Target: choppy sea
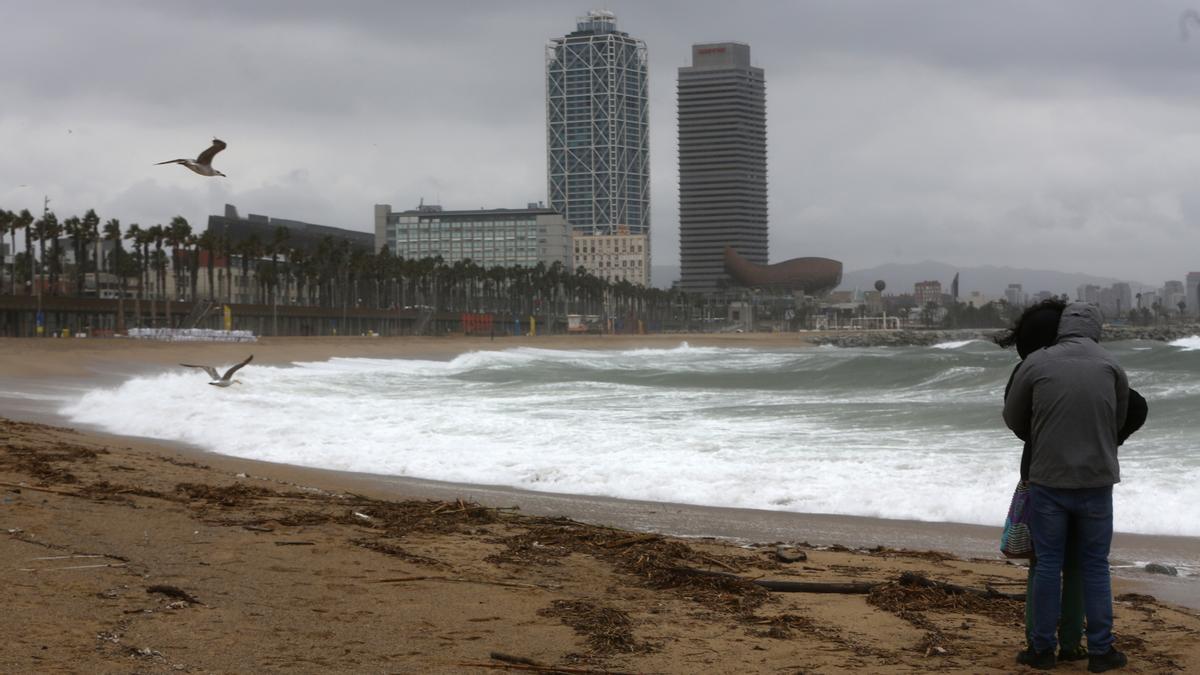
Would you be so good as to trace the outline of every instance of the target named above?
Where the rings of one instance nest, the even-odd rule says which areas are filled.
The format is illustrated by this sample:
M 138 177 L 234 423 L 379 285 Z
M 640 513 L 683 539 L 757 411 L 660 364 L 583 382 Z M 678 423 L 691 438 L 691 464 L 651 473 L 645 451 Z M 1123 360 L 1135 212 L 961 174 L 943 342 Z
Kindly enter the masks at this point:
M 1001 396 L 1016 355 L 983 341 L 963 341 L 929 347 L 749 349 L 679 347 L 665 350 L 573 351 L 521 348 L 465 354 L 448 361 L 346 358 L 281 367 L 251 366 L 238 373 L 245 384 L 224 389 L 206 386 L 203 375 L 191 370 L 151 374 L 73 396 L 59 411 L 71 421 L 115 433 L 181 441 L 233 456 L 315 467 L 559 492 L 708 505 L 995 525 L 1001 523 L 1017 474 L 1021 445 L 1000 419 Z M 1107 342 L 1151 406 L 1148 424 L 1120 450 L 1123 482 L 1116 488 L 1116 529 L 1127 532 L 1200 536 L 1200 336 L 1173 342 Z

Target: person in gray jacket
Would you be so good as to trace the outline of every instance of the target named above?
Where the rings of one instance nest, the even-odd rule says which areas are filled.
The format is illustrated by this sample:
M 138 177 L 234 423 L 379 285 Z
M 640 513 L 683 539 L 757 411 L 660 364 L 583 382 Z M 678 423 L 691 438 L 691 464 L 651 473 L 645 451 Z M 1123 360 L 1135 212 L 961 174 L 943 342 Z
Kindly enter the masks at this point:
M 1053 668 L 1060 608 L 1062 568 L 1068 528 L 1073 532 L 1081 552 L 1090 672 L 1102 672 L 1125 665 L 1127 658 L 1113 647 L 1111 583 L 1108 558 L 1112 535 L 1112 486 L 1120 480 L 1117 455 L 1118 433 L 1125 421 L 1129 397 L 1128 378 L 1111 354 L 1098 344 L 1102 323 L 1100 312 L 1093 304 L 1071 303 L 1062 312 L 1055 344 L 1030 354 L 1015 373 L 1004 407 L 1004 422 L 1019 436 L 1030 439 L 1033 448 L 1029 476 L 1032 511 L 1030 526 L 1038 562 L 1034 580 L 1034 622 L 1031 648 L 1017 657 L 1020 663 L 1043 669 Z

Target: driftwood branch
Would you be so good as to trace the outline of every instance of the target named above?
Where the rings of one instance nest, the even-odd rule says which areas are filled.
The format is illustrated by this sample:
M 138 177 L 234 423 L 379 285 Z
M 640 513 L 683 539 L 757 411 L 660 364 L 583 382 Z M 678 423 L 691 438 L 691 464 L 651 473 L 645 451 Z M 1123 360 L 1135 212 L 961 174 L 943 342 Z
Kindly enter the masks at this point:
M 637 543 L 662 539 L 661 535 L 653 534 L 639 534 L 633 536 L 627 537 L 604 544 L 606 548 L 618 548 Z
M 510 655 L 505 653 L 492 651 L 494 652 L 490 652 L 489 657 L 495 660 L 511 663 L 536 666 L 543 666 L 545 665 L 530 658 Z
M 631 675 L 633 674 L 605 669 L 601 670 L 564 666 L 545 665 L 529 658 L 510 655 L 499 652 L 492 652 L 488 655 L 493 659 L 505 663 L 471 662 L 461 662 L 457 665 L 468 667 L 501 670 L 516 670 L 547 673 L 565 673 L 573 675 Z
M 147 593 L 156 593 L 194 604 L 203 604 L 200 600 L 191 594 L 175 586 L 167 585 L 153 585 L 146 588 Z
M 770 580 L 754 580 L 752 583 L 774 592 L 813 593 L 858 594 L 868 594 L 877 586 L 882 585 L 877 582 L 801 582 Z
M 775 592 L 816 593 L 868 594 L 874 587 L 886 582 L 803 582 L 746 578 L 730 573 L 699 569 L 687 567 L 673 567 L 673 571 L 700 576 L 739 580 L 759 586 Z
M 774 592 L 857 594 L 868 594 L 877 587 L 892 583 L 891 581 L 867 582 L 804 582 L 747 578 L 729 573 L 697 569 L 688 567 L 673 567 L 675 571 L 688 574 L 729 579 L 736 579 L 759 586 Z M 991 587 L 979 589 L 933 580 L 916 573 L 906 572 L 893 581 L 905 586 L 937 588 L 949 593 L 974 595 L 986 598 L 1000 598 L 1018 600 L 1025 600 L 1025 594 L 1000 592 Z
M 84 569 L 111 568 L 126 567 L 126 563 L 107 563 L 103 564 L 83 565 L 59 567 L 31 568 L 18 568 L 19 571 L 32 572 L 40 572 Z
M 73 491 L 27 485 L 2 481 L 0 481 L 0 486 L 14 488 L 20 490 L 29 490 L 66 496 L 81 497 L 87 498 L 87 496 Z
M 416 581 L 441 581 L 463 583 L 470 583 L 518 588 L 534 588 L 546 590 L 559 590 L 562 586 L 533 584 L 514 582 L 495 581 L 439 576 L 415 576 L 411 577 L 386 578 L 376 580 L 372 583 L 400 583 Z
M 740 571 L 737 568 L 712 557 L 702 555 L 698 557 L 703 561 L 716 565 L 732 572 Z
M 911 572 L 905 572 L 898 578 L 898 583 L 905 586 L 936 588 L 955 594 L 967 594 L 987 598 L 1001 598 L 1019 600 L 1025 600 L 1026 596 L 1024 593 L 1007 593 L 996 590 L 990 586 L 980 589 L 928 579 L 922 575 Z

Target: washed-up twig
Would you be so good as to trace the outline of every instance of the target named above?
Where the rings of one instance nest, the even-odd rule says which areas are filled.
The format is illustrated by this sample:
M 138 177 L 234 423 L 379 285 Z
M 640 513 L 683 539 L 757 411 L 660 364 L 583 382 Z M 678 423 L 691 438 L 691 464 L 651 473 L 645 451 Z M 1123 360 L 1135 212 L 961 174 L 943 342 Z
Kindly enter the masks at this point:
M 316 545 L 316 542 L 308 541 L 277 541 L 273 543 L 277 546 L 309 546 Z
M 463 513 L 467 513 L 475 511 L 493 511 L 497 513 L 520 510 L 515 507 L 492 507 L 473 505 L 469 505 L 451 510 L 436 510 L 432 513 L 440 515 L 446 515 Z
M 597 670 L 571 667 L 547 665 L 530 658 L 511 655 L 500 652 L 490 652 L 489 657 L 495 660 L 504 662 L 510 665 L 490 664 L 490 667 L 520 670 L 531 670 L 537 672 L 582 674 L 602 673 L 606 675 L 621 675 L 619 671 L 605 670 Z
M 269 527 L 254 525 L 243 525 L 242 528 L 250 531 L 261 532 L 274 532 L 273 528 Z
M 490 652 L 489 657 L 495 660 L 502 661 L 509 663 L 513 663 L 536 666 L 543 666 L 545 665 L 532 659 L 525 657 L 514 656 L 500 652 Z
M 892 582 L 887 581 L 865 582 L 803 582 L 761 579 L 751 579 L 727 573 L 684 567 L 672 567 L 675 571 L 688 574 L 741 580 L 775 592 L 854 594 L 868 594 L 876 588 Z M 975 595 L 986 598 L 998 598 L 1024 600 L 1026 594 L 1014 593 L 1003 593 L 992 588 L 978 589 L 932 580 L 912 572 L 905 572 L 895 581 L 901 585 L 937 588 L 950 593 Z
M 1019 600 L 1026 600 L 1026 593 L 1007 593 L 996 590 L 990 586 L 983 589 L 978 589 L 929 579 L 919 574 L 911 572 L 905 572 L 900 577 L 898 581 L 901 585 L 937 588 L 950 593 L 975 595 L 986 598 L 1001 598 Z
M 86 496 L 73 491 L 42 487 L 33 486 L 0 481 L 0 486 L 15 488 L 21 490 L 29 490 L 66 496 L 81 497 L 87 498 Z
M 439 504 L 430 511 L 431 515 L 443 515 L 464 513 L 474 511 L 493 511 L 498 513 L 509 511 L 518 511 L 521 509 L 517 506 L 507 507 L 496 507 L 484 506 L 464 501 L 461 497 L 452 503 L 444 502 Z
M 401 583 L 415 581 L 442 581 L 464 583 L 473 583 L 498 586 L 520 588 L 536 588 L 546 590 L 558 590 L 562 586 L 545 585 L 471 579 L 434 576 L 416 576 L 412 577 L 388 578 L 375 580 L 371 583 Z
M 52 560 L 78 558 L 100 558 L 109 557 L 102 554 L 69 554 L 71 555 L 53 556 L 31 558 L 30 560 Z
M 147 588 L 147 593 L 156 593 L 195 604 L 203 604 L 200 600 L 186 591 L 177 587 L 169 585 L 152 585 Z
M 641 542 L 657 540 L 662 539 L 661 535 L 653 534 L 640 534 L 613 541 L 605 544 L 605 548 L 618 548 Z
M 732 572 L 739 572 L 738 568 L 737 568 L 712 557 L 700 555 L 699 558 L 704 561 L 719 566 Z
M 501 670 L 518 670 L 548 673 L 565 673 L 573 675 L 634 675 L 623 671 L 600 670 L 562 666 L 534 665 L 515 663 L 503 663 L 499 664 L 483 662 L 460 662 L 456 665 L 467 667 Z
M 679 566 L 670 568 L 679 573 L 728 579 L 735 579 L 759 586 L 775 592 L 830 593 L 857 594 L 867 594 L 875 587 L 886 582 L 800 582 L 745 578 L 734 574 Z
M 102 568 L 113 568 L 126 567 L 126 563 L 105 563 L 107 564 L 84 565 L 46 568 L 18 568 L 19 571 L 34 572 L 87 569 Z

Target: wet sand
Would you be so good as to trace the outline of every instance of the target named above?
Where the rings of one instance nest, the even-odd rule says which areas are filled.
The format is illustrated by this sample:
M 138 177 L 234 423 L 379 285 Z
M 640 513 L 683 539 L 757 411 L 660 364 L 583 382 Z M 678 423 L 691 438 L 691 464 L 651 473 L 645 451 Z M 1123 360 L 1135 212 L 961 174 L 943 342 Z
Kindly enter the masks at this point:
M 1019 591 L 1024 569 L 994 559 L 995 528 L 701 507 L 541 493 L 317 470 L 229 458 L 151 441 L 4 422 L 0 529 L 6 588 L 14 589 L 13 612 L 31 628 L 0 659 L 0 670 L 309 671 L 487 672 L 492 651 L 515 653 L 543 664 L 647 672 L 906 672 L 935 669 L 969 672 L 1012 672 L 1011 657 L 1022 645 L 1018 606 L 1000 598 L 977 603 L 894 585 L 857 595 L 771 593 L 762 598 L 742 585 L 716 587 L 670 569 L 682 567 L 790 580 L 886 582 L 906 571 L 965 586 Z M 523 344 L 562 348 L 673 347 L 683 336 L 645 338 L 427 339 L 287 339 L 251 345 L 141 344 L 94 340 L 0 340 L 0 388 L 87 386 L 190 358 L 230 362 L 252 348 L 259 362 L 283 363 L 341 356 L 448 358 L 465 350 Z M 1200 667 L 1200 616 L 1171 606 L 1173 581 L 1159 579 L 1117 580 L 1117 594 L 1153 590 L 1161 600 L 1131 599 L 1118 603 L 1118 633 L 1141 667 L 1154 672 Z M 1193 538 L 1119 536 L 1114 558 L 1175 550 L 1195 552 Z M 697 344 L 795 347 L 795 336 L 728 336 L 685 340 Z M 746 543 L 793 542 L 810 557 L 806 563 L 778 563 L 771 548 Z M 160 582 L 192 593 L 202 604 L 145 591 Z M 22 418 L 51 419 L 46 402 L 28 402 Z M 687 539 L 639 537 L 632 532 L 667 532 Z M 241 486 L 217 493 L 179 485 Z M 896 548 L 942 550 L 956 555 L 895 552 Z M 492 507 L 520 506 L 519 512 L 472 508 L 470 502 Z M 629 531 L 551 520 L 552 515 Z

